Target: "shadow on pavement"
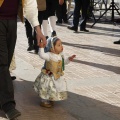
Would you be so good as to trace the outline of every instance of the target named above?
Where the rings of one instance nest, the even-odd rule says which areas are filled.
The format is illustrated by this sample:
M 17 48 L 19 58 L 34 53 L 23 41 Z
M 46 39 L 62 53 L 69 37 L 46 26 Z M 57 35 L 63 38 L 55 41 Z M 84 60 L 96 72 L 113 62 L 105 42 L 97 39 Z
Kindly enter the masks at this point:
M 91 28 L 94 29 L 98 30 L 96 29 L 101 30 L 114 32 L 120 32 L 120 31 L 119 27 L 118 29 L 112 28 L 108 28 L 95 26 L 96 27 Z
M 111 33 L 107 32 L 102 33 L 98 32 L 93 32 L 89 31 L 91 32 L 84 32 L 84 33 L 88 34 L 101 35 L 110 36 L 114 37 L 112 36 L 116 37 L 120 37 L 120 35 L 116 34 L 114 34 L 114 31 L 111 31 Z
M 85 49 L 97 51 L 104 53 L 106 55 L 108 55 L 120 57 L 120 50 L 111 48 L 104 47 L 91 45 L 88 45 L 76 44 L 71 43 L 63 42 L 64 45 L 75 47 L 83 49 Z
M 95 99 L 84 96 L 70 92 L 68 92 L 69 97 L 68 98 L 67 100 L 58 102 L 55 102 L 55 106 L 52 108 L 43 108 L 39 106 L 40 100 L 40 99 L 34 91 L 32 85 L 33 87 L 33 82 L 28 81 L 24 81 L 18 80 L 20 81 L 14 81 L 15 94 L 15 98 L 17 102 L 17 108 L 20 112 L 21 110 L 22 116 L 17 120 L 120 120 L 120 113 L 119 115 L 120 108 L 116 106 L 100 101 Z M 4 116 L 5 115 L 0 112 L 0 116 Z M 0 120 L 4 120 L 2 119 L 0 119 Z
M 85 61 L 74 59 L 73 63 L 74 62 L 78 62 L 77 63 L 88 65 L 91 66 L 102 69 L 109 71 L 111 71 L 117 74 L 120 74 L 120 67 L 116 66 L 109 65 L 105 65 L 96 63 Z

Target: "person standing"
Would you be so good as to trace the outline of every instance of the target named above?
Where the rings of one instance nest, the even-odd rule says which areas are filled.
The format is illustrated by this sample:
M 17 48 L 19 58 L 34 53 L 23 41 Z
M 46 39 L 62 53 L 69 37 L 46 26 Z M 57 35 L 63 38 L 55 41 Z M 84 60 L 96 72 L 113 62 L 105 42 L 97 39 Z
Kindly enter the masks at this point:
M 68 23 L 67 16 L 67 9 L 66 0 L 65 0 L 63 4 L 61 6 L 59 3 L 56 9 L 56 13 L 57 19 L 56 24 L 62 24 L 62 22 L 67 23 Z
M 51 36 L 56 36 L 56 18 L 55 14 L 57 2 L 57 0 L 46 0 L 46 9 L 45 13 L 43 17 L 43 21 L 42 26 L 43 33 L 46 37 L 47 39 L 49 35 L 48 34 L 48 29 L 47 31 L 48 26 L 48 22 L 49 23 L 51 34 Z
M 17 30 L 17 13 L 20 17 L 22 22 L 24 21 L 23 17 L 23 13 L 28 20 L 35 29 L 37 34 L 36 35 L 38 43 L 38 45 L 40 41 L 42 38 L 43 44 L 46 44 L 46 39 L 42 33 L 41 32 L 41 28 L 40 30 L 38 19 L 38 15 L 37 2 L 34 0 L 0 0 L 0 106 L 3 111 L 8 119 L 11 120 L 13 120 L 22 114 L 16 109 L 15 110 L 16 103 L 14 97 L 14 90 L 12 81 L 9 70 L 10 65 L 13 55 L 16 42 Z M 23 8 L 24 6 L 24 10 Z
M 73 17 L 74 15 L 73 20 L 73 26 L 68 26 L 68 29 L 73 30 L 77 32 L 78 30 L 79 21 L 80 15 L 80 9 L 82 13 L 82 16 L 80 22 L 80 31 L 89 32 L 86 28 L 87 16 L 87 12 L 90 4 L 90 0 L 74 0 L 75 4 L 74 12 Z
M 38 49 L 36 37 L 36 33 L 27 19 L 25 19 L 25 24 L 26 34 L 28 41 L 28 46 L 27 51 L 35 50 L 36 55 L 38 53 Z M 46 8 L 46 0 L 37 0 L 38 10 L 38 20 L 41 28 L 41 25 L 43 20 L 43 16 L 45 12 Z

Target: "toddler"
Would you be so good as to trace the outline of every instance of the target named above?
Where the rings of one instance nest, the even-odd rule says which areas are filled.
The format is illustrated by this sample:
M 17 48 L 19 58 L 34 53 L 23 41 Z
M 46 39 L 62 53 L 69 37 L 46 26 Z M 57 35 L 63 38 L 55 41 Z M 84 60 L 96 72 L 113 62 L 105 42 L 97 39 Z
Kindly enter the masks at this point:
M 44 66 L 41 71 L 41 72 L 36 79 L 34 83 L 34 87 L 35 91 L 39 94 L 40 98 L 42 99 L 40 104 L 42 107 L 46 107 L 49 108 L 53 106 L 54 105 L 54 101 L 58 101 L 67 99 L 67 89 L 66 82 L 63 76 L 64 76 L 64 65 L 69 63 L 69 62 L 73 60 L 76 55 L 73 55 L 67 58 L 64 56 L 63 52 L 63 48 L 62 43 L 60 39 L 56 37 L 51 37 L 53 38 L 48 38 L 47 42 L 48 42 L 46 47 L 44 47 L 42 40 L 39 45 L 39 55 L 43 60 L 44 58 L 45 62 Z

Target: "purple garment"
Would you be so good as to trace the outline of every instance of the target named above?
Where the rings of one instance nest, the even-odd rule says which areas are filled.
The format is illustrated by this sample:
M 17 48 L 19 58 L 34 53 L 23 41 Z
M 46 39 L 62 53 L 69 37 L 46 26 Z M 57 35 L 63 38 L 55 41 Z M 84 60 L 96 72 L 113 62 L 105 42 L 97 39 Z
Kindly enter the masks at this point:
M 0 8 L 0 19 L 9 19 L 7 20 L 12 19 L 16 19 L 17 18 L 18 8 L 19 0 L 4 0 L 4 1 L 1 7 Z

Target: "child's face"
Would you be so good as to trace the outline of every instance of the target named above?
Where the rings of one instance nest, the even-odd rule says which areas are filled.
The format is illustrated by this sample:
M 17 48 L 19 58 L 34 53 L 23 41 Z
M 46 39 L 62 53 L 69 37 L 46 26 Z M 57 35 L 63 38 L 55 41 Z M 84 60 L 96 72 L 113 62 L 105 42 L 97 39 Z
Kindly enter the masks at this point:
M 58 54 L 62 52 L 63 50 L 63 48 L 61 40 L 57 40 L 57 41 L 54 47 L 55 53 Z

